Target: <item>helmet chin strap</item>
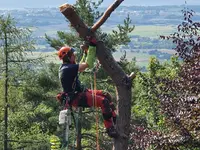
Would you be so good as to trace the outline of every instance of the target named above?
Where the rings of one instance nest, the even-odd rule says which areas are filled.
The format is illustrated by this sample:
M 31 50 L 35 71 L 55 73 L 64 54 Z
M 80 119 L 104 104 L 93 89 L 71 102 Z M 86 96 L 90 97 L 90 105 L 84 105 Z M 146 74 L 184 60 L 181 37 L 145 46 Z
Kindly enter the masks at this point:
M 71 64 L 76 64 L 76 62 L 75 61 L 71 61 L 70 65 Z
M 76 64 L 75 57 L 75 55 L 73 53 L 70 59 L 70 63 L 72 64 Z
M 68 64 L 76 64 L 75 55 L 73 53 L 70 58 L 67 54 L 64 58 L 63 61 L 63 63 Z

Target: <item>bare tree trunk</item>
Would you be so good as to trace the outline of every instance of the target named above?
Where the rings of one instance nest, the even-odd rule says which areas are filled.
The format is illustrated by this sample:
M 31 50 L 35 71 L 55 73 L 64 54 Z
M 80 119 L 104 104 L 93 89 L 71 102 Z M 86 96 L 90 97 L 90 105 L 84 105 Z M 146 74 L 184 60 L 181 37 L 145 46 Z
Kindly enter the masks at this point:
M 82 108 L 78 108 L 78 117 L 79 115 L 77 122 L 77 148 L 75 149 L 80 150 L 82 149 L 81 139 L 82 139 L 81 131 L 82 127 L 81 121 L 82 123 L 81 117 L 82 119 Z
M 119 138 L 114 140 L 114 145 L 113 149 L 116 150 L 126 150 L 128 147 L 129 129 L 130 125 L 131 107 L 131 82 L 132 84 L 131 80 L 124 72 L 121 68 L 116 62 L 111 54 L 109 50 L 106 49 L 103 43 L 99 42 L 97 45 L 97 56 L 101 64 L 105 70 L 109 75 L 112 79 L 116 86 L 118 98 L 117 99 L 117 107 L 118 113 L 117 124 L 117 128 L 120 134 L 120 136 Z
M 100 62 L 104 69 L 112 79 L 115 84 L 117 88 L 116 87 L 118 94 L 118 101 L 117 99 L 118 105 L 118 113 L 119 117 L 117 119 L 117 128 L 120 134 L 120 136 L 118 139 L 114 139 L 114 145 L 113 149 L 116 150 L 125 150 L 128 148 L 129 130 L 130 125 L 131 107 L 131 87 L 132 83 L 130 78 L 125 73 L 119 65 L 117 64 L 109 50 L 105 47 L 103 42 L 98 42 L 97 45 L 97 56 Z M 61 6 L 60 9 L 62 14 L 69 20 L 71 24 L 76 30 L 79 34 L 79 36 L 85 39 L 87 35 L 88 37 L 88 28 L 82 21 L 76 13 L 72 5 L 66 4 L 65 6 Z

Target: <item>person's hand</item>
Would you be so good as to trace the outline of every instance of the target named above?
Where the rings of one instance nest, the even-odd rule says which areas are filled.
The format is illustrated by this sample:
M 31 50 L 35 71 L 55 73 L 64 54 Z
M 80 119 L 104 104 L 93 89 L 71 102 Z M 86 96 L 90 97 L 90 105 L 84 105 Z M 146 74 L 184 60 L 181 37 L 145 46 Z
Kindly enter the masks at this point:
M 88 45 L 87 44 L 83 44 L 81 45 L 80 46 L 80 47 L 83 51 L 86 55 L 88 50 Z
M 67 94 L 68 93 L 63 92 L 59 92 L 56 96 L 57 101 L 62 105 L 65 104 L 63 105 L 68 106 L 69 104 L 70 99 L 69 98 Z

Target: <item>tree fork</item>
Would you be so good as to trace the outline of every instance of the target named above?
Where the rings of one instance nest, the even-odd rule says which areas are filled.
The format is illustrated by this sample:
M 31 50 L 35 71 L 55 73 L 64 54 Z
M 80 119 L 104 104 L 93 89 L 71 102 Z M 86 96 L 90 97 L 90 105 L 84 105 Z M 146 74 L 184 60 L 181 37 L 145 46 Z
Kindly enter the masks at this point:
M 118 101 L 118 113 L 119 117 L 117 119 L 117 129 L 120 133 L 120 137 L 114 140 L 114 145 L 113 149 L 118 150 L 124 150 L 128 148 L 128 143 L 130 123 L 131 111 L 131 95 L 132 79 L 132 75 L 128 76 L 116 62 L 113 57 L 111 53 L 105 46 L 103 42 L 99 41 L 98 43 L 97 41 L 97 57 L 99 60 L 102 66 L 115 83 L 118 94 L 117 103 Z M 69 20 L 71 24 L 79 34 L 80 37 L 86 40 L 87 35 L 88 36 L 88 28 L 76 13 L 74 8 L 73 6 L 68 4 L 65 4 L 60 6 L 60 10 L 63 15 Z M 97 22 L 91 29 L 93 29 L 92 31 L 96 31 L 106 20 L 110 15 L 113 10 L 118 7 L 122 0 L 116 0 L 114 4 L 107 9 L 107 15 L 106 15 L 102 17 L 101 21 Z M 93 35 L 94 37 L 94 32 L 93 33 L 89 33 Z

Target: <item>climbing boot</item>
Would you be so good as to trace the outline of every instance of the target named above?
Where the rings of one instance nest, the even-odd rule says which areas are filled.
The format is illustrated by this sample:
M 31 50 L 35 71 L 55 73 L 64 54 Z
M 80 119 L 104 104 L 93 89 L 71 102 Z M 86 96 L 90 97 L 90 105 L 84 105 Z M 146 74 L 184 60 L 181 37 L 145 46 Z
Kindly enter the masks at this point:
M 113 138 L 117 138 L 119 135 L 117 131 L 114 127 L 114 126 L 111 127 L 106 129 L 106 133 L 107 133 L 109 137 Z

